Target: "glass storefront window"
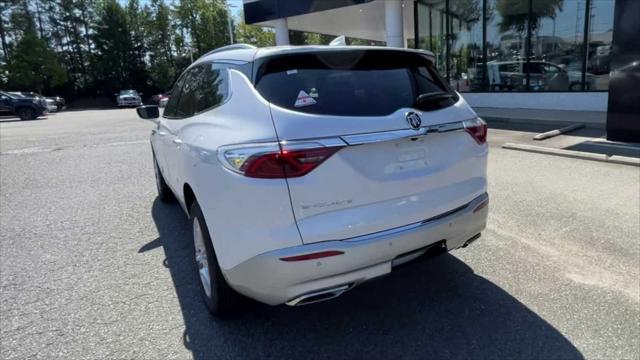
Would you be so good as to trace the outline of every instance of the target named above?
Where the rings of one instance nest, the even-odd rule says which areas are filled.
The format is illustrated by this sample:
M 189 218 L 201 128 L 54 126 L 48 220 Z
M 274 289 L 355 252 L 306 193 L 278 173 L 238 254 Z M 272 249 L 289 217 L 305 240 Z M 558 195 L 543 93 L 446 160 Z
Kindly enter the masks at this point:
M 480 89 L 482 82 L 482 77 L 478 77 L 478 68 L 482 66 L 482 0 L 449 0 L 449 12 L 451 28 L 449 38 L 451 42 L 450 46 L 449 77 L 450 84 L 453 89 L 463 92 Z
M 587 63 L 586 84 L 589 90 L 608 90 L 610 66 L 610 53 L 612 40 L 613 26 L 614 0 L 591 0 L 589 23 L 587 54 Z
M 609 56 L 612 37 L 614 0 L 417 0 L 418 41 L 416 47 L 434 51 L 438 69 L 454 89 L 461 91 L 580 91 L 608 90 Z M 585 46 L 585 23 L 588 19 L 587 41 Z M 487 38 L 483 48 L 483 37 Z
M 539 65 L 530 74 L 530 91 L 578 91 L 582 89 L 582 73 L 584 54 L 584 20 L 586 0 L 533 0 L 531 18 L 532 36 L 531 40 L 532 48 L 530 61 Z
M 526 63 L 529 0 L 487 0 L 487 6 L 487 41 L 486 86 L 485 91 L 527 91 Z

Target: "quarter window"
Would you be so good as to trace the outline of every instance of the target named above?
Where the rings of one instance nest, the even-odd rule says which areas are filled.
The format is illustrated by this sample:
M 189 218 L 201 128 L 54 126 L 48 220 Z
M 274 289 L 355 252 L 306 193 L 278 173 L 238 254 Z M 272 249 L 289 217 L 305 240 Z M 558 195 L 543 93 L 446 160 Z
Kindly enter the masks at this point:
M 177 106 L 185 79 L 187 74 L 185 72 L 176 82 L 171 90 L 171 94 L 164 111 L 162 116 L 170 118 L 176 117 Z
M 228 85 L 227 72 L 224 66 L 212 63 L 206 63 L 194 67 L 188 70 L 177 108 L 176 117 L 182 118 L 191 116 L 220 105 L 226 99 L 228 92 Z

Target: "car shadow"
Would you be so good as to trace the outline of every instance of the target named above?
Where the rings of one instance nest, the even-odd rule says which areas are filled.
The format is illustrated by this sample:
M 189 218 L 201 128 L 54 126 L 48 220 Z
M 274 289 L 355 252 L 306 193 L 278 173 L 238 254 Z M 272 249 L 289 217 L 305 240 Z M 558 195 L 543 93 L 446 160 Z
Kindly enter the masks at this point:
M 614 155 L 627 157 L 640 158 L 640 144 L 636 143 L 601 143 L 588 140 L 580 143 L 565 147 L 564 149 L 598 154 L 603 154 L 609 156 L 614 156 Z
M 42 120 L 46 120 L 52 114 L 48 114 L 46 115 L 37 117 L 36 119 L 26 120 L 21 120 L 20 118 L 13 116 L 6 115 L 0 116 L 0 123 L 24 122 L 30 122 Z
M 220 319 L 210 316 L 202 300 L 196 270 L 193 263 L 190 227 L 187 219 L 179 206 L 166 204 L 156 199 L 152 208 L 152 215 L 159 233 L 159 238 L 141 247 L 140 252 L 162 247 L 166 257 L 163 263 L 170 271 L 185 323 L 183 342 L 195 359 L 223 358 L 404 358 L 544 358 L 583 359 L 582 355 L 558 330 L 491 281 L 475 274 L 471 268 L 450 254 L 414 263 L 399 269 L 389 276 L 362 285 L 334 300 L 301 307 L 269 306 L 246 300 L 236 315 Z

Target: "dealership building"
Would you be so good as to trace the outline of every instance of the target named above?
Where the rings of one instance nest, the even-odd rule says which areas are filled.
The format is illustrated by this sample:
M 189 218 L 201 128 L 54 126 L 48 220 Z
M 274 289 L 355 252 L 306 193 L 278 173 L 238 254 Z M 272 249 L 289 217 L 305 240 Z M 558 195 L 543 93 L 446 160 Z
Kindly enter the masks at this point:
M 613 92 L 610 75 L 619 66 L 637 65 L 638 55 L 614 54 L 627 48 L 637 51 L 639 0 L 295 0 L 244 0 L 244 14 L 246 23 L 272 27 L 275 31 L 277 45 L 290 44 L 290 30 L 346 37 L 354 42 L 423 49 L 434 53 L 438 70 L 454 89 L 462 93 L 469 103 L 486 116 L 515 116 L 530 119 L 580 121 L 596 126 L 605 126 L 611 107 L 609 100 Z M 621 46 L 615 47 L 616 38 Z

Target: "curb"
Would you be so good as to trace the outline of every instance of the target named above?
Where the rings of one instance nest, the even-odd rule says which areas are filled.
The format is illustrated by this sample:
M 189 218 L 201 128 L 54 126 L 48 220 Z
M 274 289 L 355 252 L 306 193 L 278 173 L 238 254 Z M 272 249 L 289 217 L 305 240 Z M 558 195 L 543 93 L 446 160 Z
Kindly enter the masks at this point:
M 547 139 L 553 137 L 558 136 L 565 133 L 579 129 L 584 127 L 585 125 L 581 123 L 577 123 L 579 124 L 574 124 L 550 131 L 542 133 L 539 134 L 533 137 L 533 140 L 538 140 L 538 141 Z
M 501 117 L 495 116 L 486 116 L 478 115 L 483 119 L 490 125 L 493 121 L 494 123 L 511 124 L 538 125 L 564 127 L 576 124 L 577 121 L 571 120 L 558 120 L 544 119 L 522 118 Z M 584 126 L 587 128 L 604 130 L 606 127 L 606 123 L 587 122 L 583 122 Z
M 615 155 L 609 156 L 602 154 L 593 153 L 559 149 L 522 144 L 510 143 L 505 143 L 500 147 L 507 149 L 551 155 L 588 160 L 613 163 L 633 166 L 640 167 L 640 159 L 636 158 Z

